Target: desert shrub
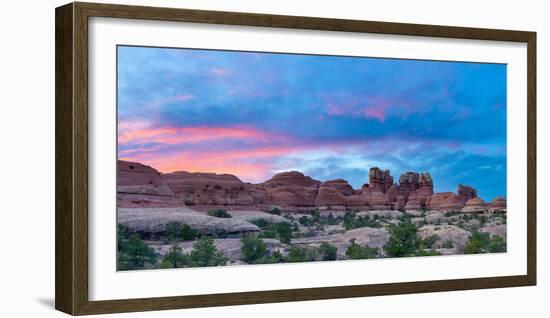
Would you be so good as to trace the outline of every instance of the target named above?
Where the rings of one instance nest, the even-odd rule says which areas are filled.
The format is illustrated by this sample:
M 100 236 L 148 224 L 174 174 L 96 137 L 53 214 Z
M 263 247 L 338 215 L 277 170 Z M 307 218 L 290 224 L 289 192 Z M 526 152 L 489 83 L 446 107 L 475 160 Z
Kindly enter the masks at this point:
M 241 248 L 242 260 L 248 263 L 253 263 L 262 258 L 267 256 L 268 254 L 267 246 L 265 244 L 261 239 L 250 236 L 246 236 L 241 239 Z
M 164 257 L 160 265 L 161 268 L 178 268 L 183 267 L 188 264 L 188 256 L 182 253 L 182 249 L 177 244 L 173 244 L 169 251 L 168 252 Z
M 313 219 L 310 217 L 303 215 L 298 220 L 298 222 L 304 226 L 310 226 L 314 224 Z
M 465 254 L 474 254 L 485 253 L 488 251 L 487 249 L 490 243 L 491 238 L 489 233 L 480 232 L 475 230 L 470 237 L 468 241 L 465 246 L 464 251 Z
M 381 226 L 377 219 L 371 218 L 369 216 L 365 216 L 357 217 L 355 213 L 347 213 L 346 211 L 343 222 L 343 226 L 348 230 L 357 228 L 366 227 L 380 228 Z
M 214 237 L 217 238 L 227 238 L 229 236 L 229 232 L 227 230 L 223 229 L 217 229 L 213 234 Z
M 438 241 L 439 237 L 436 235 L 432 235 L 425 237 L 421 242 L 422 248 L 428 248 L 428 249 L 432 248 L 434 244 Z
M 415 250 L 419 247 L 420 239 L 417 234 L 417 228 L 414 224 L 410 223 L 400 223 L 399 225 L 395 225 L 390 227 L 390 237 L 388 243 L 383 247 L 388 255 L 394 257 L 400 257 L 407 256 L 413 254 Z
M 232 217 L 226 210 L 222 209 L 213 209 L 208 211 L 208 215 L 211 216 L 219 218 L 230 218 Z
M 337 217 L 336 219 L 332 213 L 329 213 L 327 217 L 326 222 L 329 225 L 337 225 L 338 223 Z
M 315 260 L 317 255 L 317 251 L 313 248 L 294 246 L 293 246 L 289 249 L 288 256 L 288 262 L 306 262 L 313 261 Z
M 266 229 L 261 232 L 261 233 L 256 236 L 259 238 L 266 238 L 275 239 L 277 236 L 277 232 L 272 229 Z
M 172 241 L 179 239 L 179 232 L 181 228 L 181 223 L 177 222 L 170 222 L 165 225 L 165 228 L 164 233 L 167 240 Z
M 346 255 L 350 259 L 363 259 L 376 258 L 378 255 L 379 251 L 377 248 L 373 248 L 367 245 L 363 246 L 360 246 L 362 245 L 356 243 L 355 240 L 351 240 L 351 244 L 348 247 L 346 251 Z
M 183 224 L 178 222 L 171 222 L 167 224 L 166 223 L 164 232 L 166 237 L 169 241 L 182 240 L 186 241 L 188 240 L 192 240 L 196 239 L 197 235 L 197 231 L 187 224 Z
M 487 217 L 484 215 L 476 215 L 475 217 L 478 221 L 479 219 L 479 227 L 483 227 L 486 223 L 487 221 Z
M 336 260 L 337 256 L 337 247 L 328 243 L 324 242 L 320 245 L 319 250 L 319 252 L 322 256 L 322 260 L 326 261 L 335 260 Z
M 497 235 L 491 235 L 488 233 L 479 232 L 475 231 L 477 232 L 473 232 L 465 246 L 464 253 L 469 254 L 489 253 L 506 252 L 506 243 L 505 239 Z
M 268 228 L 271 224 L 265 219 L 261 218 L 259 219 L 255 219 L 250 222 L 256 225 L 262 229 L 264 229 Z
M 269 264 L 280 263 L 285 261 L 283 256 L 280 252 L 276 251 L 275 251 L 269 255 L 266 255 L 254 261 L 254 264 Z
M 272 208 L 266 212 L 268 213 L 276 215 L 281 215 L 281 210 L 279 208 L 276 207 Z
M 423 249 L 419 249 L 421 250 L 417 250 L 414 254 L 416 256 L 437 256 L 442 254 L 433 249 L 425 250 Z
M 281 223 L 269 224 L 261 222 L 261 226 L 257 224 L 262 230 L 258 237 L 263 238 L 278 238 L 281 242 L 286 244 L 290 243 L 292 236 L 293 229 L 290 224 L 286 223 Z
M 274 225 L 279 239 L 282 243 L 288 244 L 291 242 L 292 234 L 292 230 L 291 226 L 287 223 L 278 223 Z
M 215 246 L 212 238 L 207 237 L 203 237 L 196 241 L 193 245 L 193 249 L 189 255 L 188 260 L 189 266 L 194 267 L 217 266 L 226 265 L 227 259 L 222 252 L 217 250 Z
M 145 243 L 135 234 L 132 234 L 129 239 L 122 244 L 119 248 L 117 255 L 117 270 L 130 270 L 143 269 L 147 265 L 154 265 L 156 262 L 156 255 L 153 249 Z
M 502 237 L 498 235 L 492 235 L 487 248 L 490 253 L 497 253 L 506 252 L 507 247 L 506 244 L 506 240 Z
M 130 229 L 126 226 L 122 224 L 117 224 L 117 252 L 125 247 L 123 246 L 129 238 L 131 233 Z

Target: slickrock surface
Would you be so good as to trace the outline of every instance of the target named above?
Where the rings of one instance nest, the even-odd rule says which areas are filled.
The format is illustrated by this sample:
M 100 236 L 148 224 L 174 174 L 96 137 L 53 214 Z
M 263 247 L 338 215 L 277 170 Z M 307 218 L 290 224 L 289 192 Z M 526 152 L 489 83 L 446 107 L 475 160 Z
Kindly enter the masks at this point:
M 262 219 L 269 223 L 291 223 L 288 219 L 282 216 L 268 213 L 262 211 L 250 210 L 232 210 L 228 212 L 232 217 L 233 219 L 246 221 L 251 222 L 256 221 Z
M 164 231 L 166 224 L 173 222 L 177 222 L 188 225 L 202 233 L 215 233 L 221 230 L 231 233 L 239 233 L 256 232 L 261 231 L 259 227 L 251 223 L 238 218 L 218 218 L 207 215 L 203 213 L 197 212 L 185 207 L 177 208 L 118 208 L 118 223 L 128 226 L 132 230 L 137 232 L 152 233 L 159 233 Z
M 425 225 L 418 230 L 419 236 L 423 239 L 429 236 L 436 235 L 438 236 L 438 240 L 434 245 L 435 248 L 441 248 L 445 246 L 446 242 L 450 240 L 453 244 L 454 248 L 460 251 L 463 251 L 465 245 L 468 241 L 469 237 L 472 234 L 468 231 L 453 225 Z

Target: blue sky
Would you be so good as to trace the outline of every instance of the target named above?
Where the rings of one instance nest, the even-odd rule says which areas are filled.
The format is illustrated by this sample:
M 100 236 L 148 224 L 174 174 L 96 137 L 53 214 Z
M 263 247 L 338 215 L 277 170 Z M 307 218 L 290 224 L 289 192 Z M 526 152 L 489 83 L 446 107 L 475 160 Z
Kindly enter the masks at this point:
M 373 166 L 389 169 L 396 180 L 404 171 L 431 172 L 437 191 L 454 191 L 459 183 L 474 186 L 485 200 L 506 195 L 506 65 L 492 64 L 284 54 L 134 47 L 118 46 L 118 78 L 119 158 L 148 164 L 163 172 L 183 170 L 234 174 L 246 182 L 263 182 L 277 172 L 297 170 L 321 181 L 344 177 L 355 189 L 368 182 L 368 169 Z

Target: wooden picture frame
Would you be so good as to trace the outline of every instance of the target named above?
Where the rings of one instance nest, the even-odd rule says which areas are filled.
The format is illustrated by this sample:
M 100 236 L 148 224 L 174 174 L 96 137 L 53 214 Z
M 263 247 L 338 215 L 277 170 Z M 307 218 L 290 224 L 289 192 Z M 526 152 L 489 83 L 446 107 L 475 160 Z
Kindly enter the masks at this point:
M 177 9 L 75 2 L 56 9 L 56 86 L 56 206 L 55 233 L 56 237 L 55 306 L 57 310 L 76 315 L 234 305 L 401 294 L 536 285 L 536 33 L 532 32 L 410 24 L 258 14 Z M 88 268 L 88 86 L 88 21 L 89 17 L 101 17 L 205 23 L 225 25 L 254 26 L 277 28 L 302 29 L 450 38 L 504 41 L 527 43 L 527 148 L 527 256 L 527 275 L 397 283 L 313 288 L 150 298 L 142 299 L 120 299 L 100 301 L 90 301 L 88 295 L 89 278 Z

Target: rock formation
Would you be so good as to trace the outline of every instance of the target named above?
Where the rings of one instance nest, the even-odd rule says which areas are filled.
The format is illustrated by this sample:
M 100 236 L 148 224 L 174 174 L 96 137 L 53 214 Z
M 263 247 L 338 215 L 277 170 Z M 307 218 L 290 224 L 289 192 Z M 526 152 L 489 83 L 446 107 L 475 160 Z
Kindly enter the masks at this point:
M 486 203 L 480 198 L 478 197 L 474 197 L 466 202 L 465 206 L 461 209 L 461 212 L 466 213 L 477 213 L 486 211 L 487 209 Z
M 489 207 L 489 212 L 506 212 L 506 206 L 507 208 L 506 199 L 503 197 L 496 197 L 490 202 Z
M 369 172 L 369 182 L 356 191 L 345 179 L 338 179 L 321 182 L 296 171 L 279 173 L 263 183 L 257 184 L 245 183 L 235 176 L 228 174 L 177 172 L 162 174 L 150 167 L 139 163 L 118 161 L 118 194 L 117 201 L 119 207 L 179 207 L 187 205 L 192 206 L 227 206 L 234 210 L 244 207 L 253 207 L 265 209 L 274 206 L 289 210 L 296 210 L 312 208 L 335 210 L 353 209 L 358 210 L 403 210 L 412 214 L 421 214 L 424 210 L 447 211 L 462 211 L 468 213 L 489 212 L 506 212 L 506 199 L 498 196 L 488 205 L 482 199 L 477 197 L 477 190 L 470 186 L 459 184 L 456 193 L 450 192 L 434 193 L 434 184 L 430 173 L 404 172 L 396 184 L 389 170 L 382 170 L 376 167 L 371 168 Z
M 315 199 L 315 206 L 326 206 L 337 205 L 346 206 L 346 197 L 354 194 L 354 189 L 350 186 L 346 180 L 340 179 L 326 181 L 320 184 L 318 192 Z
M 172 207 L 181 206 L 181 202 L 176 197 L 174 193 L 171 189 L 165 182 L 159 172 L 151 167 L 138 163 L 119 160 L 117 164 L 117 206 L 122 207 Z
M 263 184 L 266 191 L 268 201 L 276 205 L 283 206 L 306 207 L 315 205 L 315 200 L 321 182 L 306 176 L 300 172 L 292 171 L 277 174 Z
M 177 196 L 183 200 L 186 205 L 241 205 L 246 206 L 254 204 L 254 198 L 243 182 L 235 176 L 228 174 L 202 173 L 191 173 L 183 171 L 165 174 L 164 173 L 163 177 L 167 184 L 174 192 Z
M 427 208 L 431 210 L 448 211 L 459 211 L 464 205 L 459 197 L 455 193 L 451 192 L 443 192 L 441 193 L 434 193 L 427 201 Z
M 377 167 L 374 167 L 369 170 L 369 183 L 371 188 L 375 189 L 384 193 L 393 185 L 393 178 L 390 174 L 390 170 L 381 170 Z
M 458 187 L 457 192 L 458 196 L 463 203 L 464 204 L 469 200 L 473 198 L 477 197 L 477 190 L 470 186 L 459 184 Z

